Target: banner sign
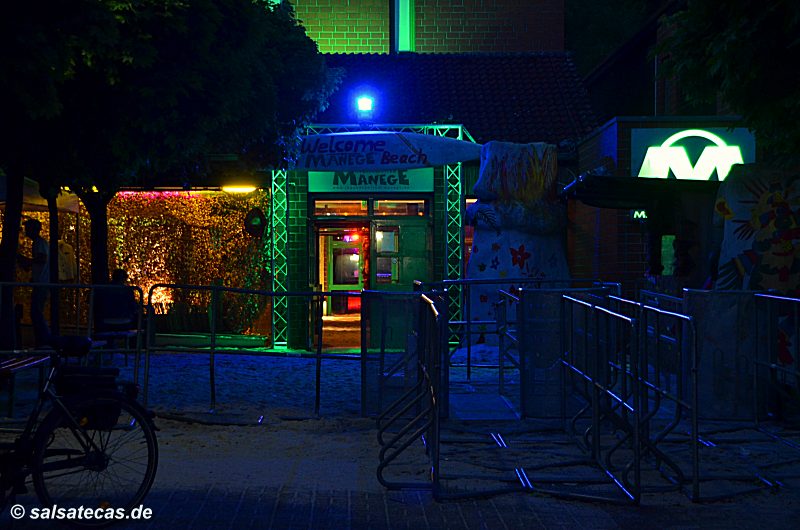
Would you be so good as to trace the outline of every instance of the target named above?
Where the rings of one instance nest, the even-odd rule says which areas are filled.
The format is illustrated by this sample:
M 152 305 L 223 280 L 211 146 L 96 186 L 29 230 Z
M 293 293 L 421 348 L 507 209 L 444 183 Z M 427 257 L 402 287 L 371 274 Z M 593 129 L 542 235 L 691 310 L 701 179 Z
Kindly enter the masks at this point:
M 745 128 L 726 129 L 722 128 L 698 129 L 658 129 L 640 128 L 631 130 L 631 175 L 646 178 L 670 178 L 690 180 L 724 180 L 734 164 L 750 163 L 755 161 L 755 141 L 753 135 Z
M 433 192 L 434 173 L 432 168 L 415 169 L 377 172 L 373 171 L 362 171 L 308 172 L 310 193 L 327 192 L 325 193 L 347 192 L 351 193 L 364 192 Z
M 353 132 L 311 135 L 303 138 L 297 163 L 293 169 L 303 171 L 389 171 L 440 166 L 468 160 L 480 159 L 481 145 L 475 143 L 449 138 L 424 134 L 382 131 L 369 132 Z

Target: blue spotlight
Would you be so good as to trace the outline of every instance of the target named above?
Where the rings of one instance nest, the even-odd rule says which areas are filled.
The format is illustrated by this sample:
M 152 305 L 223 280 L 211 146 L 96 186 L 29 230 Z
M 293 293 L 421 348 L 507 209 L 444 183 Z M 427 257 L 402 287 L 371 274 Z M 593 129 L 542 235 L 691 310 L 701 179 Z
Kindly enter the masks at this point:
M 357 97 L 356 102 L 357 108 L 360 113 L 372 113 L 374 106 L 374 100 L 371 96 L 365 95 Z

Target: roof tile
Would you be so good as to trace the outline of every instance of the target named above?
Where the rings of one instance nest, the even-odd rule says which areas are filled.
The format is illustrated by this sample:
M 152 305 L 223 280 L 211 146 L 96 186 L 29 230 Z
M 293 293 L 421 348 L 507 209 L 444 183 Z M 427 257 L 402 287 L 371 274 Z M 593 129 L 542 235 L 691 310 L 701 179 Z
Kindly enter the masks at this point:
M 566 140 L 577 140 L 593 130 L 597 123 L 586 92 L 569 53 L 560 52 L 434 54 L 329 54 L 325 55 L 328 67 L 345 69 L 343 85 L 332 97 L 328 109 L 317 118 L 317 123 L 350 123 L 357 121 L 351 101 L 360 89 L 374 89 L 376 100 L 374 121 L 388 123 L 461 123 L 478 142 L 499 140 L 523 143 L 541 141 L 557 144 Z

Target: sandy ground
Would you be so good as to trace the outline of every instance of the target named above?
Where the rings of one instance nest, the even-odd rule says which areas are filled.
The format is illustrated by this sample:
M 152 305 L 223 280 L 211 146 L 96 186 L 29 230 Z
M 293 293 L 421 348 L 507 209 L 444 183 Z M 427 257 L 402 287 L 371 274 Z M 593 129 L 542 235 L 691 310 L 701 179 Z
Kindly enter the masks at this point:
M 225 487 L 240 487 L 244 484 L 257 484 L 261 486 L 316 487 L 361 491 L 380 491 L 381 487 L 376 480 L 377 448 L 373 421 L 365 419 L 341 418 L 328 418 L 297 420 L 265 420 L 264 424 L 248 426 L 203 425 L 158 418 L 159 431 L 160 461 L 154 489 L 197 489 L 212 484 Z

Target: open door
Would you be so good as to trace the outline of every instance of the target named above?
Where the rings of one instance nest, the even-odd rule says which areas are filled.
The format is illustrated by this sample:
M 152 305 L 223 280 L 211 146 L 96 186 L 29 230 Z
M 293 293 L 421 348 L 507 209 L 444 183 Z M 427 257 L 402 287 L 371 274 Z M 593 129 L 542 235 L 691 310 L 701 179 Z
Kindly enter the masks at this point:
M 320 287 L 325 291 L 361 291 L 365 284 L 364 271 L 366 267 L 366 248 L 363 241 L 368 235 L 366 228 L 350 227 L 343 228 L 339 227 L 324 227 L 318 232 L 319 280 Z M 357 314 L 360 310 L 360 297 L 333 296 L 326 298 L 325 309 L 325 315 L 332 315 Z

